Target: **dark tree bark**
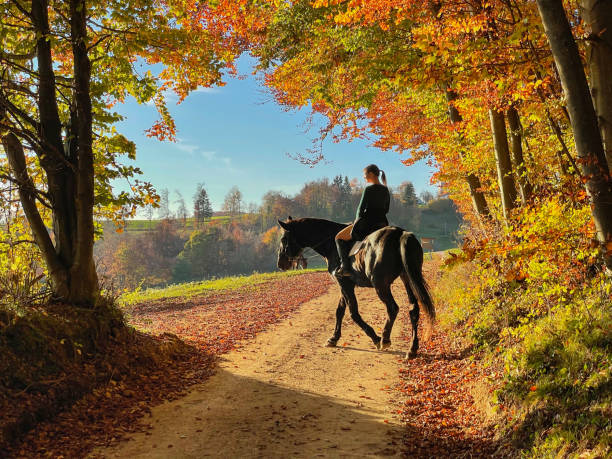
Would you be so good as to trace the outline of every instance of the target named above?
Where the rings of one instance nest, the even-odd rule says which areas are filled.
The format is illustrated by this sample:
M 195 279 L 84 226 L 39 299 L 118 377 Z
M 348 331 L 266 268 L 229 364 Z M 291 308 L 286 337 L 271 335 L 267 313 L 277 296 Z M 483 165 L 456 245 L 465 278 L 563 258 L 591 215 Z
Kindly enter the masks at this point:
M 489 112 L 495 152 L 498 177 L 503 213 L 506 220 L 510 217 L 511 212 L 515 207 L 515 203 L 517 196 L 516 188 L 512 172 L 512 165 L 511 161 L 504 115 L 504 113 L 490 108 Z
M 528 179 L 527 172 L 523 155 L 522 143 L 523 139 L 523 133 L 518 112 L 515 107 L 511 107 L 507 111 L 508 126 L 510 131 L 510 142 L 513 164 L 517 174 L 521 200 L 525 205 L 529 200 L 533 192 L 532 187 Z
M 475 210 L 480 216 L 488 219 L 490 217 L 490 213 L 486 199 L 482 190 L 482 186 L 479 178 L 474 173 L 469 173 L 466 177 L 473 205 Z M 448 105 L 449 118 L 452 124 L 462 122 L 463 119 L 457 109 L 452 102 L 457 98 L 457 94 L 448 88 L 446 92 L 446 97 Z M 463 157 L 463 151 L 458 153 Z
M 567 107 L 574 135 L 579 165 L 584 178 L 587 192 L 591 199 L 593 216 L 597 232 L 598 239 L 601 243 L 607 268 L 612 270 L 612 250 L 608 250 L 612 242 L 612 181 L 610 177 L 597 118 L 581 59 L 561 0 L 537 0 L 539 11 L 560 77 L 567 103 Z
M 71 294 L 74 299 L 78 300 L 90 298 L 98 292 L 98 283 L 93 255 L 94 235 L 93 209 L 94 205 L 94 159 L 92 143 L 92 105 L 90 93 L 91 65 L 87 51 L 87 12 L 85 0 L 70 0 L 72 46 L 74 65 L 74 104 L 76 108 L 76 142 L 78 154 L 77 170 L 76 209 L 77 219 L 74 258 L 71 268 Z
M 48 191 L 53 209 L 53 228 L 57 254 L 64 265 L 68 265 L 73 255 L 73 245 L 76 214 L 72 202 L 74 187 L 73 171 L 74 165 L 64 154 L 64 147 L 62 139 L 62 127 L 57 104 L 56 84 L 51 52 L 50 32 L 48 18 L 48 0 L 33 0 L 32 5 L 32 20 L 37 33 L 36 53 L 37 57 L 39 82 L 38 97 L 38 107 L 40 119 L 40 151 L 37 152 L 42 166 L 47 175 Z
M 38 130 L 32 147 L 37 155 L 47 180 L 47 197 L 52 211 L 53 237 L 49 235 L 36 205 L 36 190 L 27 170 L 23 146 L 18 138 L 19 130 L 4 135 L 1 141 L 9 159 L 10 167 L 17 180 L 21 203 L 37 243 L 49 268 L 54 299 L 76 304 L 93 305 L 99 293 L 99 287 L 94 263 L 93 248 L 94 163 L 92 145 L 92 107 L 90 91 L 91 72 L 86 40 L 86 6 L 84 0 L 70 0 L 70 25 L 75 77 L 71 118 L 66 147 L 62 138 L 62 125 L 57 102 L 56 81 L 53 66 L 48 13 L 48 0 L 33 0 L 30 18 L 37 35 L 36 48 L 38 87 L 38 105 L 39 121 L 34 123 Z
M 612 0 L 581 0 L 581 7 L 584 20 L 591 29 L 591 33 L 587 41 L 589 54 L 588 61 L 590 72 L 591 93 L 594 105 L 598 118 L 598 122 L 604 146 L 605 154 L 609 169 L 612 170 Z

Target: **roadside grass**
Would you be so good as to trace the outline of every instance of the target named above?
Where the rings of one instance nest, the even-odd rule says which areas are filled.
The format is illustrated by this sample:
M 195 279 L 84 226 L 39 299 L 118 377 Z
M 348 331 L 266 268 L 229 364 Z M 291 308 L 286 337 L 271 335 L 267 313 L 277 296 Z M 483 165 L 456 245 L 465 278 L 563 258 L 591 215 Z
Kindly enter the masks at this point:
M 244 276 L 234 276 L 195 282 L 175 284 L 162 288 L 154 288 L 143 290 L 137 289 L 131 292 L 123 294 L 118 301 L 121 306 L 126 307 L 143 302 L 180 297 L 187 298 L 207 294 L 213 292 L 224 292 L 239 289 L 254 287 L 273 280 L 309 273 L 323 271 L 325 268 L 311 268 L 313 269 L 294 270 L 282 272 L 256 273 Z
M 482 352 L 492 377 L 488 383 L 496 388 L 490 398 L 494 411 L 507 419 L 499 434 L 512 440 L 522 451 L 523 457 L 609 457 L 612 449 L 612 335 L 611 286 L 604 276 L 595 276 L 580 287 L 560 297 L 545 293 L 562 282 L 552 278 L 546 291 L 541 279 L 530 279 L 525 283 L 509 282 L 495 277 L 492 272 L 478 268 L 475 263 L 463 263 L 442 271 L 434 293 L 436 302 L 448 305 L 439 316 L 439 323 L 458 337 L 469 340 L 474 346 L 474 352 Z

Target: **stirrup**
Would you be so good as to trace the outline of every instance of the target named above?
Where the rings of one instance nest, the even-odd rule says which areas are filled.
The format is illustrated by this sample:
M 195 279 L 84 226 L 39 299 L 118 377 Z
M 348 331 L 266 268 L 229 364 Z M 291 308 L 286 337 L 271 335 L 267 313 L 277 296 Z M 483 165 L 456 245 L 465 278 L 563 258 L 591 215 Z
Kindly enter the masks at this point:
M 351 277 L 352 273 L 341 265 L 333 271 L 335 272 L 333 273 L 335 277 Z

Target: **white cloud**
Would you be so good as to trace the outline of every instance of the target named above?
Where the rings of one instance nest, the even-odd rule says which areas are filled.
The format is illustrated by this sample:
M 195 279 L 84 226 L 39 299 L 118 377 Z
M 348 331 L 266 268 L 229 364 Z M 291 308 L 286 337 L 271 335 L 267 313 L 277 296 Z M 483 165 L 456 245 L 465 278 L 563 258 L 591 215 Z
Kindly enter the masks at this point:
M 218 93 L 220 92 L 220 88 L 216 87 L 208 87 L 200 86 L 195 90 L 192 92 L 197 93 L 204 93 L 213 94 Z
M 176 142 L 176 147 L 180 150 L 185 152 L 192 156 L 194 155 L 194 153 L 200 148 L 196 145 L 195 145 L 184 143 L 180 140 L 178 140 L 177 144 Z
M 176 143 L 173 144 L 177 149 L 188 154 L 189 156 L 193 156 L 197 155 L 202 157 L 208 162 L 215 163 L 226 172 L 235 174 L 241 172 L 233 166 L 232 160 L 230 157 L 221 155 L 217 152 L 212 150 L 203 150 L 197 145 L 187 142 L 180 138 L 178 138 Z
M 210 161 L 214 160 L 217 156 L 217 153 L 214 151 L 200 151 L 199 153 L 206 159 Z

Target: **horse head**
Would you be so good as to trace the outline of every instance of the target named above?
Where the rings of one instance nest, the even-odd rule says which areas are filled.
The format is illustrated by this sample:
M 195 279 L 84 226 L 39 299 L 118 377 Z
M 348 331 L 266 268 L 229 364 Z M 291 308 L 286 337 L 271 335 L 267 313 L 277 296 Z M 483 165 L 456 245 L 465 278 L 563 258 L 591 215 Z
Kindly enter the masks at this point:
M 284 271 L 290 269 L 293 265 L 293 261 L 297 259 L 302 253 L 305 247 L 299 243 L 296 238 L 296 232 L 295 223 L 290 215 L 286 221 L 277 220 L 283 231 L 278 252 L 278 259 L 277 264 L 278 268 Z

